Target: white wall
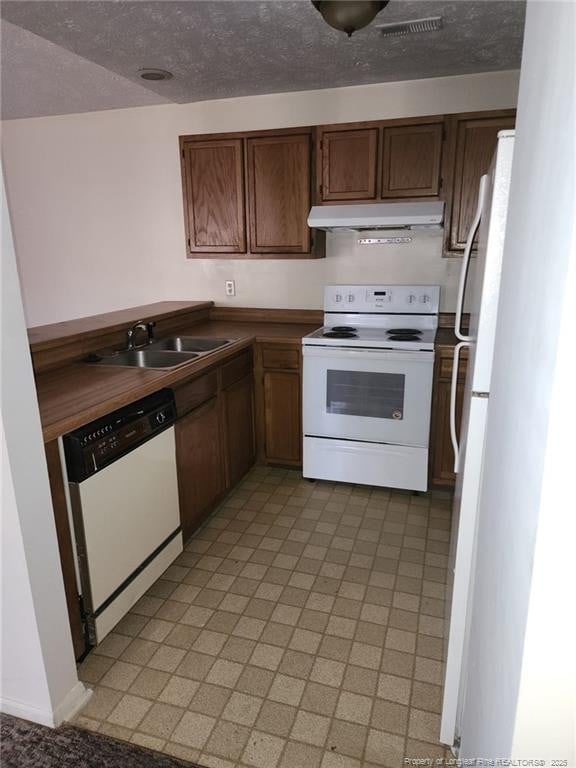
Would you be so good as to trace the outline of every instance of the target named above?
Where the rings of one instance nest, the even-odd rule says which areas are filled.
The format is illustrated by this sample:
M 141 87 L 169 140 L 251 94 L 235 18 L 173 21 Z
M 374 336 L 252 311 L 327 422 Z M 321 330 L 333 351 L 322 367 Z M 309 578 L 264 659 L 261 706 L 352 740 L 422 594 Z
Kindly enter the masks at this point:
M 4 122 L 3 137 L 6 179 L 28 325 L 37 325 L 164 299 L 212 299 L 241 306 L 321 308 L 323 284 L 341 281 L 437 282 L 445 287 L 441 308 L 454 309 L 458 262 L 441 258 L 440 238 L 406 248 L 356 247 L 352 236 L 329 236 L 328 257 L 320 261 L 186 260 L 177 138 L 180 134 L 260 129 L 514 107 L 516 102 L 518 72 L 502 72 L 308 92 L 260 96 L 184 105 L 170 105 Z M 236 279 L 237 298 L 225 299 L 224 279 Z
M 517 123 L 516 141 L 487 432 L 486 456 L 479 522 L 478 553 L 474 587 L 468 685 L 463 717 L 461 757 L 567 760 L 567 766 L 576 765 L 574 622 L 574 527 L 574 436 L 576 432 L 576 405 L 574 397 L 574 319 L 576 312 L 576 92 L 575 88 L 576 4 L 528 1 Z
M 5 201 L 3 181 L 0 177 L 2 204 L 2 278 L 1 282 L 2 312 L 2 391 L 1 414 L 2 485 L 1 650 L 0 710 L 48 725 L 58 724 L 64 717 L 71 716 L 86 699 L 87 693 L 77 677 L 64 592 L 40 421 L 8 215 Z

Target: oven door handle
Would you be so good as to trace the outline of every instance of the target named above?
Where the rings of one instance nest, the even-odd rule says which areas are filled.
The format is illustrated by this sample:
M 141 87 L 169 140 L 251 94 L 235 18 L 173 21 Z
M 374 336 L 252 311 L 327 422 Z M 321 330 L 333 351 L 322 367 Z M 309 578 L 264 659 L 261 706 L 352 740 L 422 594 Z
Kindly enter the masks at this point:
M 457 344 L 454 349 L 450 397 L 450 433 L 454 454 L 454 472 L 459 473 L 459 446 L 456 425 L 456 406 L 457 386 L 459 362 L 461 349 L 465 347 L 470 347 L 470 342 L 463 341 Z
M 391 361 L 391 362 L 428 361 L 432 362 L 434 358 L 434 352 L 431 350 L 397 350 L 378 348 L 364 348 L 361 350 L 349 347 L 345 347 L 310 345 L 303 345 L 303 356 L 310 357 L 329 358 L 333 360 L 336 358 L 349 361 L 365 359 L 375 361 L 375 358 L 380 358 L 381 362 Z

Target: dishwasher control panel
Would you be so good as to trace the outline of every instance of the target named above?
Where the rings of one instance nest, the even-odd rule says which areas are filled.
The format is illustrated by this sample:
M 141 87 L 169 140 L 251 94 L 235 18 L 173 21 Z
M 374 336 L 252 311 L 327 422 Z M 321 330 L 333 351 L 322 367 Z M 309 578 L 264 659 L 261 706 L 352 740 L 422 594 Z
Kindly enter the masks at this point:
M 81 482 L 152 437 L 172 425 L 176 419 L 176 408 L 172 390 L 165 389 L 133 403 L 64 436 L 63 441 L 69 482 Z

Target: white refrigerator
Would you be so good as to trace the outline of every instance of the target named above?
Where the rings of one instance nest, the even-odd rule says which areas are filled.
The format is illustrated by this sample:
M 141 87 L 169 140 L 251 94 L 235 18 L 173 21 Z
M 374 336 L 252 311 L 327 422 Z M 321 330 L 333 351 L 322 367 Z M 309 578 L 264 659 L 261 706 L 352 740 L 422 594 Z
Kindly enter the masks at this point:
M 451 433 L 455 457 L 456 485 L 454 498 L 449 562 L 448 613 L 449 619 L 447 656 L 440 739 L 444 743 L 457 748 L 462 704 L 466 687 L 466 659 L 470 618 L 468 610 L 476 546 L 477 518 L 483 463 L 486 423 L 488 414 L 492 365 L 514 142 L 514 130 L 499 132 L 496 150 L 489 172 L 481 178 L 477 213 L 469 232 L 461 269 L 455 329 L 459 342 L 455 348 L 453 370 L 450 415 Z M 468 368 L 459 437 L 455 418 L 456 386 L 459 358 L 464 347 L 468 349 Z M 466 334 L 461 330 L 465 296 L 470 313 L 470 326 Z M 469 275 L 473 242 L 478 232 L 478 246 L 473 279 Z

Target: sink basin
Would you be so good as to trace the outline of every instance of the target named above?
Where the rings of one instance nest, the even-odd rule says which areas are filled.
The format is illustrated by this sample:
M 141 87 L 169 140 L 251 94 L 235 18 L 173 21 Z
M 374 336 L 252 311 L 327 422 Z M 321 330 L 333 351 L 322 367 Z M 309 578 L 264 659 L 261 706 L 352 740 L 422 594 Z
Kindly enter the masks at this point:
M 97 364 L 146 368 L 172 368 L 187 362 L 200 356 L 191 352 L 179 352 L 163 351 L 149 347 L 142 349 L 138 349 L 120 352 L 114 355 L 105 356 L 93 361 Z
M 181 336 L 168 338 L 153 342 L 151 346 L 154 349 L 172 351 L 181 353 L 184 352 L 194 352 L 203 353 L 215 350 L 228 344 L 229 340 L 217 338 L 205 338 Z

